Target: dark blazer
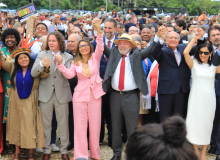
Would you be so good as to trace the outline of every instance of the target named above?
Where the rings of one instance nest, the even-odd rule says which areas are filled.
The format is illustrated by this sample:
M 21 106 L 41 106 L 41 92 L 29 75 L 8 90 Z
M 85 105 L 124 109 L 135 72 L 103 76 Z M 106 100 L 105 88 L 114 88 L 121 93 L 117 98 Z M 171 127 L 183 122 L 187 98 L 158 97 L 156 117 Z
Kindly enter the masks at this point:
M 216 74 L 215 79 L 216 79 L 216 83 L 215 90 L 217 96 L 220 96 L 220 78 L 219 74 Z M 212 61 L 213 65 L 217 66 L 220 65 L 220 57 L 217 52 L 213 55 L 213 60 Z
M 137 47 L 131 51 L 129 57 L 133 74 L 135 82 L 137 86 L 142 93 L 142 94 L 147 95 L 148 93 L 148 89 L 146 80 L 146 76 L 144 72 L 142 64 L 142 60 L 143 60 L 150 56 L 151 52 L 153 47 L 156 43 L 153 41 L 150 46 L 145 49 L 141 51 L 140 51 Z M 107 57 L 108 58 L 108 62 L 106 70 L 104 77 L 103 84 L 102 86 L 104 91 L 107 92 L 112 90 L 111 82 L 111 78 L 116 69 L 117 66 L 122 56 L 118 50 L 118 49 L 116 46 L 110 49 L 105 45 L 104 46 L 104 53 Z
M 190 74 L 191 76 L 190 70 L 187 64 L 186 63 L 183 53 L 184 49 L 186 48 L 186 44 L 179 44 L 176 49 L 180 52 L 181 56 L 181 61 L 179 67 L 177 64 L 175 56 L 173 50 L 169 48 L 166 46 L 161 45 L 160 42 L 157 42 L 152 51 L 152 54 L 159 64 L 159 73 L 158 90 L 158 94 L 174 94 L 179 92 L 181 87 L 183 92 L 189 92 L 189 86 Z M 194 54 L 197 47 L 198 46 L 194 46 L 190 52 L 189 54 L 192 55 Z M 198 45 L 204 42 L 205 41 L 199 40 Z
M 189 92 L 189 87 L 190 71 L 188 65 L 186 64 L 183 52 L 187 45 L 183 44 L 179 44 L 177 48 L 181 55 L 181 61 L 179 66 L 178 66 L 173 50 L 167 47 L 168 46 L 162 47 L 164 46 L 159 43 L 161 42 L 157 42 L 152 51 L 152 54 L 159 64 L 159 73 L 158 90 L 158 94 L 174 94 L 179 92 L 180 90 L 180 85 L 181 87 L 183 92 Z
M 107 64 L 108 60 L 107 63 L 104 55 L 104 53 L 101 58 L 100 65 L 100 76 L 103 80 L 106 69 Z M 95 39 L 92 43 L 94 51 L 95 51 L 97 43 L 96 44 L 96 40 Z M 105 37 L 103 37 L 103 41 L 105 45 Z M 118 38 L 115 33 L 115 39 L 119 39 Z M 113 43 L 112 46 L 112 48 L 116 45 Z

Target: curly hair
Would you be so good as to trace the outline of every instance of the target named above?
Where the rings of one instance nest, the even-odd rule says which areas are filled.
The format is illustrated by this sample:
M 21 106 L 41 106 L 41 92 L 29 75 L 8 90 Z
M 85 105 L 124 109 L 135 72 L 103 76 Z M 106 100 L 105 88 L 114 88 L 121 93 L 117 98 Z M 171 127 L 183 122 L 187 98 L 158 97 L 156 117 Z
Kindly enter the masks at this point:
M 58 42 L 60 51 L 62 52 L 60 53 L 64 53 L 65 51 L 65 42 L 64 37 L 60 32 L 56 31 L 52 32 L 50 32 L 47 37 L 46 48 L 46 50 L 50 50 L 49 45 L 48 47 L 48 42 L 50 35 L 54 35 L 56 38 Z
M 7 28 L 9 29 L 4 30 L 1 36 L 1 39 L 4 45 L 7 46 L 5 43 L 5 40 L 6 36 L 10 35 L 14 35 L 16 39 L 16 45 L 17 47 L 20 42 L 20 35 L 18 31 L 16 29 L 12 28 Z
M 91 43 L 89 43 L 91 42 L 86 39 L 81 39 L 83 40 L 80 40 L 77 46 L 76 54 L 76 58 L 74 59 L 74 63 L 75 65 L 79 65 L 78 61 L 79 63 L 79 61 L 87 63 L 89 59 L 92 55 L 93 51 L 93 47 Z M 82 55 L 79 50 L 79 46 L 81 42 L 85 42 L 89 45 L 90 49 L 90 53 L 88 54 L 90 54 L 88 60 L 84 60 L 82 56 Z

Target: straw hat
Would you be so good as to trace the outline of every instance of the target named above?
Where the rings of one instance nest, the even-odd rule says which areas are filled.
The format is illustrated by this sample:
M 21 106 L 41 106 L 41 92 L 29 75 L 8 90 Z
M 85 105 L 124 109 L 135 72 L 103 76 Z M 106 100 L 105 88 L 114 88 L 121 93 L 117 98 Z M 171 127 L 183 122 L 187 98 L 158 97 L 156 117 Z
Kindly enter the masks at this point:
M 133 46 L 132 49 L 133 49 L 138 45 L 133 41 L 132 40 L 132 39 L 130 35 L 126 33 L 123 33 L 119 39 L 115 39 L 114 41 L 115 45 L 116 45 L 118 46 L 118 42 L 121 40 L 125 40 L 130 42 Z

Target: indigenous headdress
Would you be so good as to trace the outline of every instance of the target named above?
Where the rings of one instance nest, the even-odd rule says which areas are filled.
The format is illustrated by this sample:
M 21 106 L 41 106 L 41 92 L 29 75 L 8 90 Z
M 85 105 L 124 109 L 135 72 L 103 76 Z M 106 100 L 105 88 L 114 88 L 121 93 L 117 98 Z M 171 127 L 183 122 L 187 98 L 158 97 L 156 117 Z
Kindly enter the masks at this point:
M 31 42 L 30 41 L 33 36 L 32 37 L 26 39 L 25 40 L 23 36 L 23 40 L 21 45 L 21 49 L 14 50 L 14 51 L 11 55 L 12 58 L 14 58 L 18 55 L 23 53 L 27 53 L 29 56 L 31 52 L 31 49 L 29 49 L 33 44 L 35 42 L 40 40 L 35 40 Z
M 22 48 L 20 49 L 14 50 L 12 54 L 11 55 L 12 58 L 14 58 L 20 54 L 27 53 L 29 56 L 31 52 L 31 49 L 27 48 Z

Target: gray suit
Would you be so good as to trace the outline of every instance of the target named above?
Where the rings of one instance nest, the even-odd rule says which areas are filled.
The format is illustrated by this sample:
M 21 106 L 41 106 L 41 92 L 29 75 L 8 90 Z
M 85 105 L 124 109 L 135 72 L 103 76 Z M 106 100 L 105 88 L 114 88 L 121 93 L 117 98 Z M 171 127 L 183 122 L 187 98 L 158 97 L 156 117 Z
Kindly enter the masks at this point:
M 44 60 L 44 56 L 49 58 L 51 62 L 50 69 L 50 73 L 48 77 L 40 80 L 39 89 L 39 95 L 40 107 L 42 116 L 44 131 L 45 140 L 45 144 L 44 153 L 50 154 L 51 150 L 50 146 L 51 136 L 51 130 L 52 126 L 51 125 L 54 106 L 55 108 L 56 116 L 60 133 L 60 134 L 61 143 L 60 150 L 62 154 L 68 153 L 67 151 L 67 147 L 69 143 L 68 119 L 68 113 L 69 115 L 68 108 L 68 104 L 72 99 L 72 94 L 70 88 L 69 82 L 57 68 L 57 67 L 54 63 L 52 52 L 48 50 L 39 53 L 37 58 L 33 66 L 31 73 L 33 77 L 35 77 L 39 75 L 42 69 L 40 65 L 40 61 Z M 72 55 L 69 54 L 65 52 L 66 53 L 60 53 L 60 55 L 64 58 L 66 67 L 69 68 L 73 59 Z
M 115 155 L 120 156 L 122 149 L 121 131 L 123 126 L 123 118 L 125 121 L 125 123 L 128 137 L 134 132 L 135 128 L 138 124 L 138 119 L 140 104 L 140 100 L 139 91 L 123 94 L 117 93 L 113 91 L 111 92 L 110 103 L 111 112 L 112 120 L 112 139 L 113 137 L 112 146 Z M 153 46 L 157 43 L 153 41 L 150 46 L 145 49 L 146 50 L 141 51 L 137 48 L 133 49 L 130 53 L 129 57 L 133 74 L 134 79 L 137 87 L 144 95 L 148 95 L 148 89 L 146 80 L 146 76 L 144 72 L 142 64 L 142 60 L 146 59 L 151 53 Z M 111 49 L 109 49 L 105 44 L 104 49 L 104 54 L 108 57 L 108 62 L 102 86 L 104 91 L 107 92 L 112 90 L 111 82 L 111 78 L 113 75 L 119 62 L 122 57 L 116 46 Z

